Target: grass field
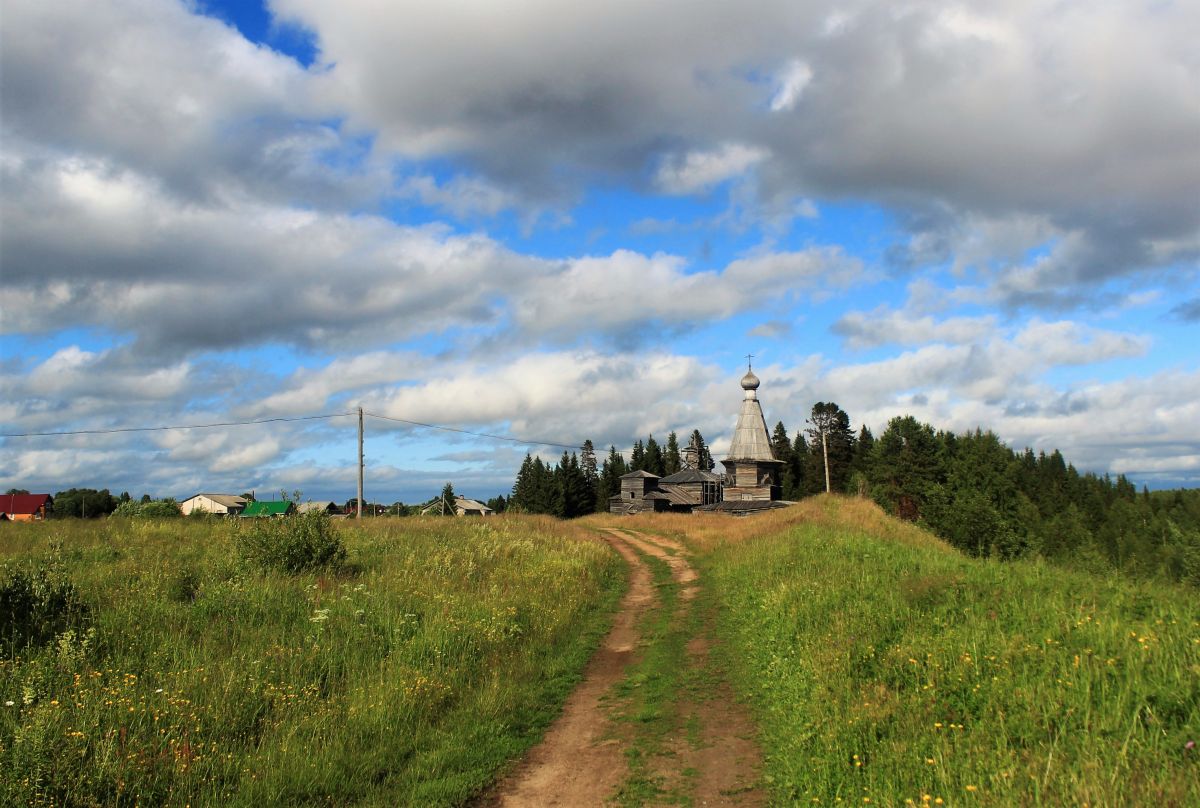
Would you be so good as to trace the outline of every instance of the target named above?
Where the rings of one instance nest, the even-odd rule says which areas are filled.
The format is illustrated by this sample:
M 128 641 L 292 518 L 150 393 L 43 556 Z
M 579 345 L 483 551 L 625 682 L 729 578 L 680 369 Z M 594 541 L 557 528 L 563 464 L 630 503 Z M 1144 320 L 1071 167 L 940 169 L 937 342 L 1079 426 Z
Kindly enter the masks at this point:
M 759 722 L 769 785 L 776 804 L 937 805 L 1200 805 L 1200 619 L 1200 599 L 1193 590 L 1083 575 L 1036 563 L 989 563 L 964 558 L 924 532 L 889 518 L 867 501 L 821 497 L 759 520 L 646 519 L 640 526 L 683 537 L 698 551 L 711 594 L 721 605 L 720 630 L 736 684 L 753 706 Z
M 462 803 L 537 738 L 571 688 L 601 635 L 624 584 L 620 560 L 601 543 L 584 539 L 576 527 L 544 517 L 494 520 L 382 519 L 339 529 L 349 554 L 343 567 L 290 574 L 249 565 L 237 554 L 236 525 L 201 520 L 73 522 L 2 526 L 0 547 L 6 575 L 35 568 L 51 570 L 49 582 L 70 581 L 86 611 L 69 616 L 47 643 L 4 650 L 0 676 L 0 803 L 10 805 L 311 805 L 446 805 Z
M 536 739 L 570 689 L 607 623 L 625 581 L 620 559 L 593 538 L 603 516 L 572 522 L 507 516 L 493 520 L 383 519 L 339 528 L 348 551 L 344 565 L 292 574 L 264 569 L 243 559 L 235 526 L 218 521 L 72 522 L 2 526 L 0 542 L 5 577 L 36 567 L 52 571 L 34 586 L 58 612 L 36 612 L 48 631 L 24 651 L 11 644 L 0 656 L 0 804 L 115 805 L 460 805 Z M 863 500 L 822 497 L 754 518 L 648 515 L 617 520 L 620 526 L 681 539 L 690 547 L 720 643 L 714 652 L 757 720 L 771 798 L 778 805 L 1200 805 L 1200 601 L 1194 590 L 1076 573 L 1038 563 L 974 561 Z M 630 716 L 649 727 L 672 697 L 647 682 L 689 682 L 675 636 L 688 625 L 663 619 L 643 628 L 655 639 L 629 672 Z M 654 733 L 628 751 L 630 775 L 617 800 L 631 805 L 663 798 L 638 765 L 654 748 Z M 667 616 L 676 600 L 664 568 L 654 565 Z M 61 580 L 73 583 L 82 611 L 54 595 Z

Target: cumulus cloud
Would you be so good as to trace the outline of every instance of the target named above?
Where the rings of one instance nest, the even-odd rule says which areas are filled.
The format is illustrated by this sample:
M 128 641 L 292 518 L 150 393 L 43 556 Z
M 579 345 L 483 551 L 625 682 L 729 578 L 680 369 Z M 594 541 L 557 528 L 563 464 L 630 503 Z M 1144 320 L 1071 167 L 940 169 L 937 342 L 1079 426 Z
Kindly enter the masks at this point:
M 891 344 L 909 346 L 935 342 L 954 344 L 965 344 L 980 341 L 995 331 L 997 319 L 991 315 L 976 317 L 953 317 L 938 321 L 929 315 L 918 317 L 882 305 L 869 312 L 849 311 L 830 327 L 834 333 L 845 338 L 852 348 L 867 348 Z
M 1079 242 L 1076 248 L 1058 251 L 1057 268 L 1036 273 L 1011 292 L 1027 305 L 1064 305 L 1056 287 L 1083 287 L 1145 268 L 1195 258 L 1191 244 L 1200 222 L 1192 191 L 1200 182 L 1196 132 L 1200 131 L 1199 72 L 1188 33 L 1200 24 L 1196 9 L 1182 5 L 1147 7 L 1036 2 L 1002 8 L 934 2 L 915 5 L 755 3 L 748 7 L 667 3 L 564 7 L 536 2 L 503 9 L 479 1 L 455 17 L 404 4 L 356 15 L 354 2 L 334 8 L 314 0 L 280 0 L 273 8 L 313 30 L 329 71 L 321 78 L 362 124 L 377 128 L 387 146 L 409 156 L 457 155 L 521 194 L 536 194 L 566 177 L 637 175 L 647 165 L 660 165 L 659 184 L 670 192 L 694 192 L 747 167 L 756 156 L 765 194 L 868 198 L 908 216 L 914 235 L 928 234 L 930 204 L 940 205 L 945 227 L 982 233 L 1007 260 L 1016 248 L 986 234 L 1024 219 Z M 771 114 L 797 108 L 802 97 L 804 115 Z M 450 35 L 461 47 L 441 47 Z
M 749 169 L 766 158 L 767 154 L 764 150 L 736 143 L 728 143 L 714 150 L 704 151 L 693 151 L 683 155 L 668 157 L 660 167 L 656 175 L 656 185 L 665 192 L 672 194 L 688 194 L 708 189 L 723 181 L 741 176 Z
M 581 322 L 602 332 L 636 339 L 636 330 L 663 324 L 677 328 L 692 328 L 706 320 L 720 320 L 744 311 L 758 310 L 789 295 L 813 294 L 824 290 L 844 288 L 864 274 L 862 263 L 833 248 L 816 248 L 795 252 L 765 253 L 731 261 L 722 271 L 687 272 L 687 263 L 679 256 L 661 255 L 647 256 L 622 249 L 609 256 L 584 258 L 566 262 L 515 301 L 514 319 L 524 332 L 549 334 L 578 331 Z
M 797 59 L 789 62 L 778 78 L 778 85 L 775 93 L 770 102 L 771 111 L 779 112 L 793 109 L 804 90 L 812 80 L 813 72 L 811 68 L 806 62 Z

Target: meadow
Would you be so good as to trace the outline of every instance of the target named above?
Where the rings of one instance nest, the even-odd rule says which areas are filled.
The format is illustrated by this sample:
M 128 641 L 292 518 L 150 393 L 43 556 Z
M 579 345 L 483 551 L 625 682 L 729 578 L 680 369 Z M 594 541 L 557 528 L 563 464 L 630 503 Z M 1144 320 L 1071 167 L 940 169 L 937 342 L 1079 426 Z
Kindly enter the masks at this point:
M 771 802 L 780 805 L 1200 805 L 1200 602 L 1194 588 L 1072 571 L 1038 562 L 973 559 L 863 499 L 823 496 L 752 518 L 652 515 L 616 519 L 599 515 L 571 522 L 512 514 L 489 520 L 414 518 L 341 523 L 335 531 L 346 553 L 323 552 L 316 567 L 270 552 L 271 537 L 238 523 L 202 520 L 57 522 L 2 526 L 0 612 L 30 616 L 0 639 L 0 805 L 457 805 L 470 801 L 543 733 L 605 631 L 626 581 L 622 562 L 595 537 L 607 523 L 682 540 L 700 574 L 697 620 L 671 621 L 675 592 L 661 564 L 651 564 L 665 605 L 617 696 L 628 696 L 634 720 L 653 729 L 679 688 L 696 688 L 703 672 L 687 672 L 683 649 L 692 631 L 715 631 L 714 658 L 756 720 Z M 639 767 L 662 741 L 654 734 L 625 751 L 631 768 L 619 803 L 669 800 Z M 41 605 L 21 609 L 21 591 Z
M 202 519 L 74 521 L 2 526 L 0 548 L 4 579 L 20 578 L 40 607 L 17 610 L 45 623 L 41 635 L 6 636 L 0 667 L 0 803 L 7 805 L 454 805 L 476 793 L 535 740 L 555 714 L 606 629 L 626 579 L 619 558 L 576 527 L 544 516 L 497 519 L 379 519 L 335 528 L 347 553 L 335 563 L 297 571 L 262 565 L 246 548 L 245 524 Z
M 924 531 L 889 517 L 866 500 L 818 497 L 760 519 L 721 523 L 687 518 L 645 519 L 639 527 L 672 533 L 690 543 L 698 555 L 707 595 L 718 607 L 718 629 L 733 681 L 755 712 L 766 762 L 766 780 L 775 805 L 1199 805 L 1200 795 L 1200 602 L 1194 589 L 1079 573 L 1036 562 L 997 562 L 966 558 Z

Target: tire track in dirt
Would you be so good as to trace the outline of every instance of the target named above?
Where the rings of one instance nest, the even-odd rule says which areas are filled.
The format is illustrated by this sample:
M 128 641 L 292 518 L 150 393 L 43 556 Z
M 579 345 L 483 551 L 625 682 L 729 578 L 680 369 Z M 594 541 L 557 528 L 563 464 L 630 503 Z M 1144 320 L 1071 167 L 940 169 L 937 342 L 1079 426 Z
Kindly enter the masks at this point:
M 754 740 L 756 728 L 711 659 L 711 621 L 707 615 L 691 615 L 700 584 L 697 572 L 688 561 L 686 548 L 674 540 L 631 530 L 604 529 L 603 537 L 629 565 L 629 587 L 608 636 L 589 664 L 583 680 L 564 705 L 563 712 L 513 772 L 476 801 L 476 805 L 518 808 L 609 806 L 630 773 L 626 752 L 638 743 L 639 726 L 615 719 L 621 708 L 606 699 L 625 678 L 643 641 L 637 626 L 655 609 L 662 609 L 644 554 L 668 564 L 673 582 L 679 587 L 678 604 L 671 620 L 676 627 L 698 627 L 688 641 L 682 683 L 668 707 L 674 718 L 667 736 L 651 741 L 650 770 L 661 786 L 662 799 L 648 804 L 688 804 L 700 806 L 765 806 L 767 796 L 761 785 L 762 756 Z
M 710 615 L 701 615 L 699 632 L 690 638 L 687 648 L 687 662 L 694 685 L 678 695 L 675 708 L 680 718 L 676 733 L 668 739 L 656 763 L 657 772 L 671 792 L 687 794 L 696 806 L 761 806 L 767 804 L 767 794 L 761 783 L 762 756 L 755 739 L 757 730 L 745 707 L 737 701 L 727 681 L 714 667 L 710 656 L 712 627 Z M 674 579 L 681 587 L 680 596 L 686 610 L 698 590 L 698 575 L 683 555 L 687 551 L 680 543 L 662 537 L 623 529 L 621 533 L 638 549 L 667 563 Z M 687 619 L 686 613 L 676 619 Z
M 531 749 L 517 769 L 478 801 L 478 805 L 512 808 L 540 808 L 544 806 L 601 806 L 606 804 L 626 775 L 627 766 L 622 745 L 603 699 L 624 676 L 640 640 L 637 625 L 642 615 L 657 604 L 650 571 L 638 554 L 619 537 L 605 536 L 606 541 L 618 552 L 629 566 L 629 587 L 621 602 L 612 628 L 586 668 L 583 681 L 568 698 L 561 713 L 538 744 Z

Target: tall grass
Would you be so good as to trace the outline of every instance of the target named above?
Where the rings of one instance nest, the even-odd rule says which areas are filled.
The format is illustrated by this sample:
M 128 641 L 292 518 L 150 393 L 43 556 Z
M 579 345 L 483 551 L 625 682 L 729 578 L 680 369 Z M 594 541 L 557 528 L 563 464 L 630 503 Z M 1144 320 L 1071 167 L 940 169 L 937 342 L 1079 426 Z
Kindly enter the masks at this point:
M 704 552 L 703 571 L 722 607 L 718 621 L 737 686 L 751 700 L 760 723 L 769 785 L 779 804 L 1200 805 L 1200 604 L 1189 590 L 1072 573 L 1037 563 L 989 563 L 964 558 L 912 527 L 889 519 L 868 502 L 834 498 L 821 498 L 762 520 L 666 522 Z
M 544 518 L 505 518 L 487 520 L 437 519 L 376 520 L 339 528 L 349 554 L 341 569 L 288 574 L 239 561 L 234 526 L 220 521 L 188 520 L 6 525 L 0 533 L 0 555 L 8 571 L 52 567 L 68 578 L 87 607 L 88 622 L 0 660 L 0 803 L 18 805 L 458 804 L 477 791 L 536 738 L 572 687 L 615 606 L 624 578 L 619 559 L 599 542 L 578 540 L 575 527 Z

